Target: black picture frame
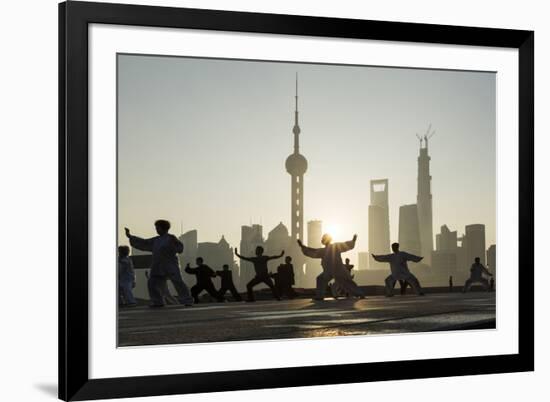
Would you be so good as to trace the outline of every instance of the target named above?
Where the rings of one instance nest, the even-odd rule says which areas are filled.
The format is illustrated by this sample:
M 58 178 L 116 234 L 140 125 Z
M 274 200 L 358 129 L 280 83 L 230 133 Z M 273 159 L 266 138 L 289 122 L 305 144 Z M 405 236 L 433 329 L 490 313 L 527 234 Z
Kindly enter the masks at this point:
M 283 387 L 497 373 L 528 371 L 534 370 L 534 63 L 534 31 L 453 26 L 253 13 L 70 1 L 59 4 L 59 398 L 66 400 L 83 400 Z M 92 23 L 208 30 L 363 39 L 513 48 L 519 50 L 519 184 L 519 254 L 521 258 L 518 287 L 519 293 L 519 342 L 517 354 L 491 356 L 451 358 L 306 367 L 97 379 L 89 379 L 88 267 L 88 27 Z

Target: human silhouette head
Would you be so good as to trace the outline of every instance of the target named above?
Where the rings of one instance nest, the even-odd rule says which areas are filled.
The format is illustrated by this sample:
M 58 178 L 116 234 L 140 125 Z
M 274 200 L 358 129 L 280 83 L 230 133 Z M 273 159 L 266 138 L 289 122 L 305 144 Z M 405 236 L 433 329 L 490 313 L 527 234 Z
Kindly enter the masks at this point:
M 229 268 L 228 264 L 224 264 L 222 268 L 223 268 L 224 271 L 227 271 Z
M 171 226 L 169 221 L 160 219 L 160 220 L 155 221 L 154 226 L 155 224 L 155 228 L 158 234 L 161 235 L 168 233 L 169 230 Z
M 332 238 L 330 234 L 324 233 L 321 239 L 321 243 L 326 246 L 327 245 L 328 245 L 332 242 Z
M 123 245 L 118 247 L 118 253 L 120 257 L 125 257 L 129 256 L 129 254 L 130 250 L 128 246 Z
M 346 258 L 345 261 L 346 264 L 349 264 L 350 263 L 350 259 L 348 258 Z
M 255 250 L 256 255 L 258 256 L 262 256 L 264 251 L 263 247 L 261 246 L 257 246 Z
M 285 259 L 285 263 L 290 264 L 292 260 L 293 259 L 289 256 L 286 256 Z
M 393 252 L 395 253 L 399 252 L 399 243 L 392 243 L 391 247 Z
M 480 258 L 478 257 L 475 258 L 475 263 L 478 264 L 480 263 Z
M 197 257 L 196 260 L 196 264 L 198 265 L 202 265 L 203 263 L 203 258 L 201 257 Z

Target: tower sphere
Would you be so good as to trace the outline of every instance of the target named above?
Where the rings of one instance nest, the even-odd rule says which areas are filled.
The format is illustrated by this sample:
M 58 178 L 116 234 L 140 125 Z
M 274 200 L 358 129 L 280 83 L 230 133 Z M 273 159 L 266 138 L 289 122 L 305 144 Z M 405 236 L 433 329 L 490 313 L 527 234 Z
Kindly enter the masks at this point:
M 291 154 L 286 160 L 285 166 L 288 173 L 292 175 L 296 175 L 300 176 L 304 174 L 307 170 L 308 165 L 306 159 L 303 155 L 299 154 Z

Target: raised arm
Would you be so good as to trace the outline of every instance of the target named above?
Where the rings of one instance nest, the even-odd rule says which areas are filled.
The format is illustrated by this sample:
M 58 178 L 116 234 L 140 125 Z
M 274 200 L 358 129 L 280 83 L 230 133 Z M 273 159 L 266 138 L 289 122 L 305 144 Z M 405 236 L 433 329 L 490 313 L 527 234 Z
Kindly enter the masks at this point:
M 482 265 L 482 270 L 486 275 L 491 276 L 492 276 L 492 275 L 485 266 Z
M 191 269 L 190 264 L 187 264 L 185 268 L 185 272 L 191 274 L 197 274 L 198 268 L 192 268 Z
M 155 238 L 145 239 L 135 236 L 130 234 L 130 230 L 127 228 L 125 228 L 125 233 L 127 237 L 129 240 L 131 246 L 139 250 L 144 251 L 152 251 L 153 245 Z
M 382 262 L 390 262 L 392 258 L 393 254 L 381 255 L 377 255 L 371 254 L 375 261 Z
M 351 250 L 355 247 L 355 244 L 357 239 L 357 235 L 354 235 L 352 240 L 344 242 L 337 243 L 335 244 L 339 251 L 341 252 L 345 252 Z
M 407 261 L 418 262 L 420 262 L 423 258 L 424 257 L 413 255 L 414 254 L 404 253 L 406 257 Z
M 313 248 L 305 246 L 299 239 L 297 241 L 304 255 L 311 258 L 322 258 L 324 255 L 325 249 L 323 248 Z
M 281 258 L 284 254 L 285 253 L 283 249 L 280 254 L 275 256 L 268 256 L 268 260 L 271 260 Z
M 234 251 L 236 256 L 240 259 L 247 261 L 252 261 L 252 259 L 247 257 L 241 256 L 243 255 L 238 254 L 237 248 L 235 248 Z

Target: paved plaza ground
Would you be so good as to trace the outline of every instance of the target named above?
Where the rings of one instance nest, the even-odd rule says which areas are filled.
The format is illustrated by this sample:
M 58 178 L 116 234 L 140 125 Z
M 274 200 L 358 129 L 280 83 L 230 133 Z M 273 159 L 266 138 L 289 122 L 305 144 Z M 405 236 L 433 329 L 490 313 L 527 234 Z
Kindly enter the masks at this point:
M 381 296 L 372 296 L 365 299 L 328 299 L 322 302 L 303 298 L 283 301 L 267 300 L 250 303 L 243 302 L 203 303 L 188 307 L 177 305 L 154 309 L 143 306 L 119 309 L 119 346 L 192 343 L 296 338 L 350 335 L 360 335 L 451 330 L 484 329 L 496 328 L 495 293 L 475 292 L 465 294 L 457 293 L 430 293 L 425 296 L 407 295 L 388 298 Z

